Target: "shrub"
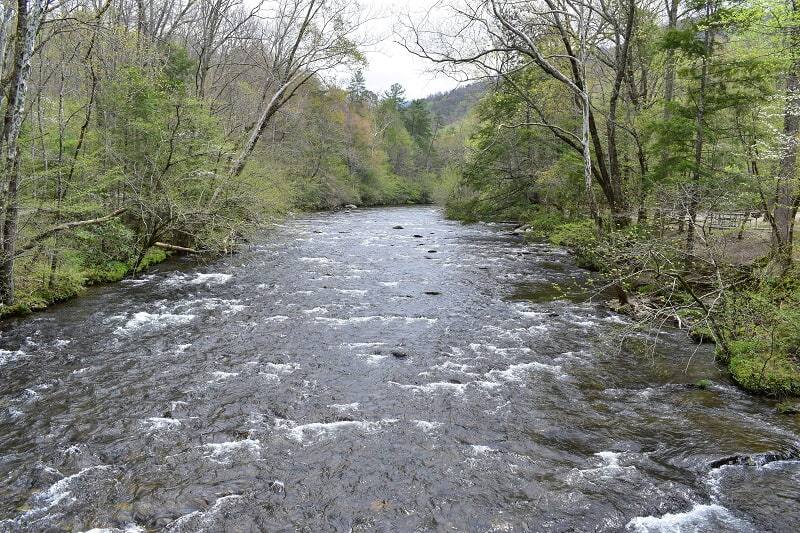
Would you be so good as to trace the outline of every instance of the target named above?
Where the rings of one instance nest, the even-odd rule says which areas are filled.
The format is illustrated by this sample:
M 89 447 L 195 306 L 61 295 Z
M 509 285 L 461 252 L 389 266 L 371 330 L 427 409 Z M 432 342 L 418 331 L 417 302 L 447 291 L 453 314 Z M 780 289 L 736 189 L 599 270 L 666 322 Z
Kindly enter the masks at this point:
M 568 223 L 560 226 L 551 234 L 550 240 L 553 244 L 566 247 L 573 251 L 577 255 L 578 264 L 583 267 L 594 270 L 599 270 L 603 267 L 604 263 L 602 259 L 601 244 L 597 236 L 596 229 L 592 221 L 588 220 Z
M 777 350 L 771 342 L 757 338 L 733 340 L 729 342 L 730 357 L 729 362 L 729 368 L 732 376 L 737 383 L 748 391 L 775 396 L 800 395 L 800 373 L 797 366 L 784 352 Z

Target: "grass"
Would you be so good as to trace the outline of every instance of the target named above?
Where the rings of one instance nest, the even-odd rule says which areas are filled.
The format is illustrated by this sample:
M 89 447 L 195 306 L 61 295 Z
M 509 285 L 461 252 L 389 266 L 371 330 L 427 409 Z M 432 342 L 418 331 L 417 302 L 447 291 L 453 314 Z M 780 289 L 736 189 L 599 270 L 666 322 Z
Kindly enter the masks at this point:
M 51 282 L 43 282 L 49 279 L 49 264 L 43 263 L 37 269 L 19 281 L 16 304 L 9 306 L 0 305 L 0 318 L 15 316 L 22 316 L 45 309 L 52 304 L 70 299 L 79 295 L 89 286 L 104 283 L 112 283 L 120 281 L 132 273 L 132 263 L 113 260 L 101 264 L 84 267 L 78 262 L 70 263 L 59 269 Z M 138 273 L 166 260 L 169 254 L 160 248 L 150 248 L 146 253 L 136 273 Z

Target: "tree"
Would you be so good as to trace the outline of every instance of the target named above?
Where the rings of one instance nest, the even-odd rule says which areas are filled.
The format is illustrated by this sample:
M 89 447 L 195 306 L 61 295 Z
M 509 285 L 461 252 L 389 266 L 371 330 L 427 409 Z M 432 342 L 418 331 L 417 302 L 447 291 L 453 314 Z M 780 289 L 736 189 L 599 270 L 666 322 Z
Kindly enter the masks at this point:
M 624 226 L 630 221 L 629 204 L 623 185 L 624 176 L 619 162 L 618 129 L 618 106 L 624 81 L 633 82 L 629 46 L 637 24 L 637 11 L 641 8 L 632 0 L 620 4 L 588 3 L 578 0 L 547 0 L 543 3 L 493 0 L 476 0 L 466 9 L 455 9 L 440 19 L 454 21 L 460 29 L 454 33 L 431 30 L 411 21 L 407 24 L 408 36 L 404 44 L 409 51 L 434 62 L 453 74 L 461 73 L 471 77 L 499 77 L 513 84 L 513 73 L 529 67 L 536 67 L 563 86 L 573 100 L 582 122 L 581 130 L 577 135 L 556 125 L 534 120 L 529 124 L 548 129 L 557 138 L 579 151 L 584 162 L 585 192 L 592 217 L 600 224 L 599 211 L 595 203 L 592 185 L 595 181 L 603 192 L 615 226 Z M 598 81 L 592 78 L 598 64 L 608 67 L 612 82 L 610 91 L 603 93 L 593 87 Z M 599 109 L 605 112 L 606 136 L 601 135 Z M 599 94 L 608 94 L 602 109 L 597 105 L 596 99 Z M 424 39 L 433 31 L 438 38 L 429 42 Z M 608 47 L 609 37 L 615 45 Z
M 391 85 L 389 90 L 384 93 L 384 100 L 390 102 L 394 109 L 398 111 L 402 109 L 406 105 L 405 90 L 400 83 L 395 83 Z
M 263 49 L 268 60 L 266 67 L 267 77 L 262 98 L 259 104 L 261 110 L 250 131 L 230 167 L 229 176 L 236 177 L 242 172 L 246 163 L 273 116 L 292 99 L 307 82 L 318 75 L 338 67 L 363 60 L 353 40 L 360 25 L 354 11 L 359 6 L 342 0 L 280 0 L 274 8 L 270 18 L 272 26 L 262 34 Z
M 800 9 L 797 0 L 787 0 L 788 19 L 785 31 L 785 43 L 788 56 L 788 63 L 785 75 L 785 100 L 783 116 L 783 130 L 780 136 L 780 151 L 776 190 L 774 200 L 774 211 L 770 216 L 773 228 L 772 243 L 772 252 L 773 262 L 782 270 L 786 270 L 793 263 L 793 246 L 795 221 L 800 205 L 800 180 L 797 162 L 800 139 Z
M 413 100 L 409 106 L 404 109 L 402 114 L 404 123 L 409 133 L 421 148 L 425 149 L 430 143 L 432 132 L 432 118 L 428 109 L 424 101 L 420 100 Z
M 16 245 L 18 234 L 20 171 L 20 160 L 19 139 L 21 130 L 31 68 L 31 62 L 37 38 L 47 5 L 47 0 L 17 0 L 14 39 L 8 44 L 13 46 L 9 72 L 4 71 L 2 77 L 5 94 L 5 112 L 0 133 L 0 150 L 3 154 L 2 163 L 3 176 L 0 221 L 0 237 L 2 237 L 2 248 L 0 260 L 0 303 L 10 306 L 14 301 L 14 265 L 16 257 Z M 0 50 L 5 52 L 5 45 Z
M 363 105 L 366 101 L 368 96 L 368 92 L 366 88 L 366 81 L 364 77 L 362 69 L 357 69 L 353 74 L 347 88 L 349 101 L 357 106 Z

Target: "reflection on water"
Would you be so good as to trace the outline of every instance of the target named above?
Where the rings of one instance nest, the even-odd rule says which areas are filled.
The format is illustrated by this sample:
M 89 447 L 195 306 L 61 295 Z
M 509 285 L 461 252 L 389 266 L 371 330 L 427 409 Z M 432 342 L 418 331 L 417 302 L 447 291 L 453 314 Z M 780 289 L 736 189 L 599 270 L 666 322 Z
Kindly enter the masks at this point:
M 30 318 L 2 323 L 0 353 L 0 530 L 21 531 L 115 529 L 121 531 L 248 531 L 294 529 L 313 531 L 752 531 L 792 531 L 800 521 L 800 462 L 785 459 L 760 465 L 743 462 L 711 467 L 720 458 L 797 449 L 797 419 L 778 417 L 768 404 L 737 391 L 714 364 L 710 348 L 693 346 L 682 334 L 667 335 L 654 354 L 643 336 L 621 343 L 617 335 L 627 321 L 576 295 L 557 293 L 552 285 L 586 278 L 562 251 L 543 245 L 525 246 L 502 225 L 465 226 L 443 220 L 434 208 L 401 208 L 318 215 L 277 226 L 248 251 L 202 268 L 175 263 L 143 278 L 89 291 L 89 295 Z M 714 385 L 703 391 L 691 384 L 709 378 Z

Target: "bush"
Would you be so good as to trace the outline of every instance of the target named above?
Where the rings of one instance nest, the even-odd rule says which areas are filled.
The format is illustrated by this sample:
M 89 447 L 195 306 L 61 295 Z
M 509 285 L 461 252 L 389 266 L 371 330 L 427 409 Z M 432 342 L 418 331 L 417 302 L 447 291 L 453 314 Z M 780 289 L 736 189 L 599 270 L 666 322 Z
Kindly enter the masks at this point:
M 550 235 L 550 240 L 553 244 L 568 248 L 576 254 L 578 264 L 583 267 L 594 270 L 599 270 L 604 266 L 604 262 L 602 258 L 601 243 L 598 239 L 595 226 L 593 222 L 589 220 L 568 223 L 560 226 Z
M 561 213 L 553 209 L 549 209 L 545 207 L 536 207 L 523 214 L 521 220 L 530 230 L 527 235 L 534 238 L 548 238 L 553 234 L 562 226 L 566 225 L 568 221 Z
M 756 393 L 779 397 L 793 395 L 800 395 L 800 373 L 796 364 L 783 352 L 777 349 L 769 342 L 762 339 L 739 339 L 729 342 L 729 367 L 732 377 L 740 386 L 749 391 Z

